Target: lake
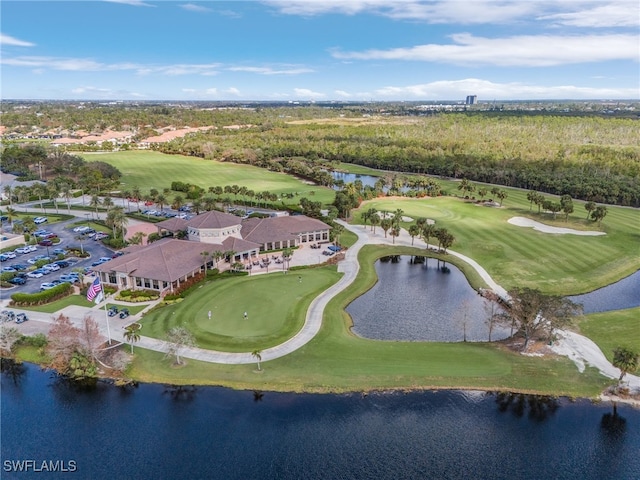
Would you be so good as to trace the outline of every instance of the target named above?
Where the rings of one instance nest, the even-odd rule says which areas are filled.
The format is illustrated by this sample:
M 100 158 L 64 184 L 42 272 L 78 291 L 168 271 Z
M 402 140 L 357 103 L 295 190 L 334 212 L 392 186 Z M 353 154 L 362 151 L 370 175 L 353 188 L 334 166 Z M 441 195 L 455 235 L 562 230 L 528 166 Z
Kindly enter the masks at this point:
M 489 316 L 485 310 L 485 300 L 469 284 L 463 273 L 456 266 L 431 258 L 422 263 L 412 263 L 412 256 L 397 256 L 380 259 L 374 263 L 378 281 L 371 289 L 348 305 L 346 310 L 351 316 L 354 324 L 352 330 L 357 335 L 367 338 L 385 340 L 456 342 L 465 339 L 465 324 L 467 341 L 488 341 L 488 328 L 484 320 Z M 505 339 L 510 335 L 510 329 L 494 327 L 491 340 Z
M 591 292 L 581 295 L 569 297 L 572 301 L 583 304 L 585 313 L 592 313 L 631 308 L 640 306 L 640 271 L 636 271 L 635 273 L 615 283 Z
M 2 425 L 1 434 L 2 478 L 165 479 L 388 479 L 531 479 L 628 480 L 640 478 L 640 411 L 621 405 L 614 416 L 610 405 L 596 405 L 585 401 L 456 391 L 338 395 L 262 393 L 207 387 L 177 389 L 160 385 L 145 385 L 123 388 L 100 382 L 95 388 L 82 388 L 30 364 L 12 368 L 5 363 L 0 385 Z M 76 473 L 18 473 L 7 470 L 7 462 L 31 459 L 75 463 Z

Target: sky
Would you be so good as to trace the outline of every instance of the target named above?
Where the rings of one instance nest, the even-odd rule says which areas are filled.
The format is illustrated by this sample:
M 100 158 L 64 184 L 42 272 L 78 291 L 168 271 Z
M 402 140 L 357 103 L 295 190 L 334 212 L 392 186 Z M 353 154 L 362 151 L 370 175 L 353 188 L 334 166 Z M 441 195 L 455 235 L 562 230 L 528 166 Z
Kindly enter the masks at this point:
M 58 1 L 2 0 L 0 7 L 0 95 L 2 99 L 69 100 L 350 101 L 463 101 L 467 95 L 477 95 L 479 102 L 496 100 L 619 99 L 640 100 L 640 2 L 636 0 L 428 0 L 182 1 L 124 0 Z

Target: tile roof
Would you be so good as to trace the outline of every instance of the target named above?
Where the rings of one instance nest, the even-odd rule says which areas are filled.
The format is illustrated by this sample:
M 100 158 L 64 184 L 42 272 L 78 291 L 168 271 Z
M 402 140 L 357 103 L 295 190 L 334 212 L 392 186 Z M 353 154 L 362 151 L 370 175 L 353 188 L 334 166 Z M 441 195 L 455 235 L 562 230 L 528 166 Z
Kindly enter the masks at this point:
M 187 221 L 180 218 L 174 217 L 154 224 L 159 228 L 167 230 L 171 232 L 175 232 L 185 230 L 187 229 Z
M 125 251 L 125 255 L 120 256 L 94 268 L 97 272 L 109 272 L 114 271 L 134 276 L 162 281 L 172 282 L 200 268 L 204 262 L 201 252 L 209 251 L 217 249 L 215 245 L 170 238 L 158 241 L 148 246 L 135 248 L 129 247 Z
M 215 229 L 226 228 L 240 225 L 241 219 L 237 216 L 213 210 L 213 211 L 206 212 L 196 216 L 186 221 L 186 226 L 199 229 Z
M 302 215 L 294 216 L 272 217 L 263 219 L 255 218 L 251 218 L 243 221 L 241 233 L 243 238 L 250 241 L 262 244 L 270 242 L 296 239 L 298 234 L 331 229 L 330 226 L 319 220 Z
M 251 250 L 255 250 L 260 248 L 261 244 L 260 244 L 235 237 L 227 237 L 222 243 L 222 245 L 226 251 L 233 251 L 237 253 L 246 252 Z

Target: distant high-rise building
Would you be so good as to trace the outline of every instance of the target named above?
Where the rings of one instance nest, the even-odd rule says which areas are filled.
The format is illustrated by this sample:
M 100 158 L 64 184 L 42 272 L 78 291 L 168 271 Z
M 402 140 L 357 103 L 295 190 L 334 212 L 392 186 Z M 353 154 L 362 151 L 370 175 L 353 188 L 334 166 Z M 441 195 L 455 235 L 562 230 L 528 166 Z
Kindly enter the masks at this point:
M 465 104 L 469 105 L 473 105 L 477 103 L 477 95 L 468 95 L 466 98 Z

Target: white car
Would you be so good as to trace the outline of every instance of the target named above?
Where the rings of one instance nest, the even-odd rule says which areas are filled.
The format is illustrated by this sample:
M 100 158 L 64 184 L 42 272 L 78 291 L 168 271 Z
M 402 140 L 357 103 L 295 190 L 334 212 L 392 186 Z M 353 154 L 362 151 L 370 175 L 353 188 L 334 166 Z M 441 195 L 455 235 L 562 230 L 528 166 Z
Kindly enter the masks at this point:
M 28 245 L 24 247 L 20 247 L 13 251 L 16 253 L 25 254 L 32 252 L 31 251 Z
M 43 274 L 41 272 L 37 271 L 32 271 L 27 274 L 27 277 L 32 278 L 39 278 L 43 277 Z
M 34 252 L 38 250 L 37 246 L 35 245 L 29 245 L 26 247 L 24 247 L 30 249 L 27 251 L 31 252 Z
M 10 252 L 5 252 L 5 254 L 4 255 L 10 259 L 15 259 L 16 257 L 16 253 L 12 251 L 8 251 Z
M 90 229 L 90 227 L 86 226 L 80 226 L 73 228 L 73 232 L 77 233 L 81 233 Z
M 44 269 L 51 271 L 56 271 L 60 270 L 60 266 L 54 263 L 50 264 L 47 264 L 42 267 Z
M 47 217 L 35 217 L 34 219 L 34 223 L 36 224 L 40 224 L 44 223 L 48 221 Z
M 55 287 L 56 285 L 53 283 L 47 282 L 40 284 L 40 290 L 47 290 Z

